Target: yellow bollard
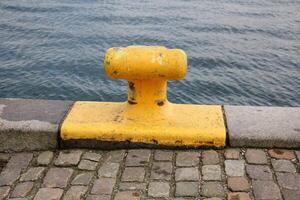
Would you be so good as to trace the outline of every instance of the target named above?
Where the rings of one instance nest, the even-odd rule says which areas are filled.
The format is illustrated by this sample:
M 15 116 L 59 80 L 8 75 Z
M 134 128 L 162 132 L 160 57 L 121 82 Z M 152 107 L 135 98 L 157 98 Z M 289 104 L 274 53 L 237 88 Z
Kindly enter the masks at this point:
M 149 144 L 156 144 L 172 146 L 185 146 L 189 147 L 210 146 L 220 147 L 225 145 L 226 133 L 221 105 L 197 105 L 175 104 L 169 102 L 167 98 L 167 80 L 179 80 L 185 77 L 187 69 L 187 56 L 182 50 L 176 49 L 168 49 L 164 47 L 150 46 L 130 46 L 125 48 L 109 48 L 106 54 L 104 64 L 106 73 L 113 79 L 128 79 L 128 98 L 127 102 L 120 103 L 106 102 L 76 102 L 61 127 L 61 136 L 63 140 L 69 140 L 86 139 L 106 141 L 125 141 Z

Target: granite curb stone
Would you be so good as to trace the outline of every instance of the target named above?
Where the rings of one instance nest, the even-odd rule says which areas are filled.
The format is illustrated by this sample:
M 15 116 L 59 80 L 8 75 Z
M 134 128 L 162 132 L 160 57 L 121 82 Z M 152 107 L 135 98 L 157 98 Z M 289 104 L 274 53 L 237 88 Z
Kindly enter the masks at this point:
M 68 141 L 59 140 L 59 129 L 64 118 L 72 106 L 73 101 L 47 100 L 15 99 L 0 99 L 0 152 L 9 151 L 54 150 L 60 147 L 65 148 L 83 147 L 92 148 L 96 140 L 88 141 L 81 145 L 80 141 L 69 141 L 68 145 L 63 144 Z M 294 148 L 300 148 L 300 107 L 274 107 L 252 106 L 229 106 L 225 105 L 224 109 L 227 125 L 229 146 L 234 147 Z M 116 145 L 116 142 L 106 142 L 100 141 L 102 149 L 106 149 L 147 147 L 146 145 L 132 143 L 124 146 L 123 144 Z M 204 164 L 217 164 L 218 160 L 218 154 L 214 151 L 204 151 L 202 159 Z M 176 159 L 179 165 L 186 166 L 194 166 L 199 160 L 200 155 L 195 155 L 190 159 L 180 159 L 184 155 L 178 154 Z M 155 160 L 169 160 L 173 156 L 167 151 L 157 151 L 154 157 Z M 229 151 L 226 156 L 235 156 L 230 159 L 237 159 L 237 155 L 229 155 Z M 159 145 L 154 148 L 167 148 Z M 144 161 L 150 159 L 145 155 Z M 134 159 L 130 162 L 135 166 Z M 252 159 L 247 155 L 248 159 Z M 264 162 L 258 164 L 266 164 Z
M 280 148 L 300 148 L 300 107 L 280 107 L 246 106 L 229 106 L 225 105 L 224 107 L 227 124 L 227 129 L 229 137 L 229 144 L 233 147 L 254 147 L 271 148 L 275 147 Z
M 58 136 L 60 124 L 73 103 L 72 101 L 44 100 L 16 99 L 0 99 L 0 151 L 19 151 L 42 150 L 56 149 L 58 146 Z

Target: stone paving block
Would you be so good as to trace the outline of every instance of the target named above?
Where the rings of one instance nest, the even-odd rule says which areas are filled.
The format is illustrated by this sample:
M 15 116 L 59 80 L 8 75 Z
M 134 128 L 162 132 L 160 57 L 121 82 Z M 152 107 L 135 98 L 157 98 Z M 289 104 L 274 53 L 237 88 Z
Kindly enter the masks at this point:
M 300 146 L 299 122 L 300 114 L 300 107 L 284 107 L 240 106 L 224 106 L 228 130 L 230 146 L 235 147 L 280 147 L 284 148 L 288 147 L 291 148 L 295 147 L 296 148 Z
M 54 153 L 50 151 L 45 151 L 41 153 L 40 153 L 37 159 L 37 164 L 40 165 L 49 165 L 53 159 L 54 155 Z
M 246 165 L 240 154 L 238 157 L 231 156 L 232 160 L 225 160 L 224 167 L 228 166 L 228 162 L 239 161 L 236 163 L 232 163 L 232 170 L 238 171 L 239 167 L 234 166 L 237 164 L 242 164 L 241 171 L 244 172 L 244 176 L 231 176 L 227 175 L 226 177 L 220 172 L 223 170 L 221 160 L 226 153 L 226 149 L 218 151 L 220 161 L 218 165 L 202 165 L 202 161 L 196 156 L 197 163 L 195 166 L 176 166 L 176 157 L 179 150 L 168 150 L 168 152 L 173 152 L 172 161 L 163 160 L 159 161 L 152 159 L 147 162 L 147 166 L 133 167 L 129 167 L 124 164 L 125 158 L 115 164 L 110 158 L 110 151 L 101 151 L 99 154 L 103 156 L 99 161 L 98 174 L 96 170 L 83 172 L 79 167 L 73 166 L 69 168 L 59 167 L 54 167 L 51 161 L 49 165 L 37 167 L 36 159 L 32 159 L 32 153 L 26 160 L 23 156 L 13 157 L 20 154 L 8 153 L 9 157 L 11 157 L 9 166 L 13 169 L 22 166 L 22 174 L 19 173 L 20 180 L 11 186 L 5 186 L 0 187 L 0 193 L 6 187 L 10 194 L 9 200 L 32 200 L 36 192 L 42 187 L 46 187 L 47 175 L 54 169 L 66 169 L 74 171 L 68 180 L 66 187 L 58 186 L 65 191 L 59 200 L 67 199 L 70 194 L 73 187 L 78 186 L 89 188 L 81 199 L 107 199 L 133 199 L 137 198 L 141 200 L 167 199 L 174 200 L 211 199 L 248 199 L 247 194 L 250 194 L 252 200 L 254 192 L 252 182 L 259 181 L 257 177 L 266 183 L 273 182 L 281 190 L 280 198 L 286 200 L 297 199 L 299 195 L 296 191 L 300 191 L 300 177 L 297 160 L 273 158 L 269 160 L 267 165 L 255 163 L 256 164 Z M 15 190 L 19 190 L 19 185 L 28 182 L 28 180 L 34 184 L 33 189 L 24 197 L 11 197 Z M 162 194 L 163 197 L 155 197 L 161 194 L 155 190 L 164 188 L 159 186 L 155 187 L 154 183 L 165 184 L 169 186 L 168 194 Z M 111 184 L 107 181 L 103 181 L 97 185 L 97 177 L 111 179 Z M 70 199 L 80 199 L 76 194 L 80 196 L 80 192 L 72 192 Z M 80 161 L 86 160 L 97 163 L 96 161 L 83 159 L 86 150 L 80 150 L 83 154 Z M 215 193 L 223 190 L 224 196 L 215 196 Z M 104 177 L 103 174 L 109 174 L 113 171 L 117 171 L 110 177 Z M 203 190 L 205 189 L 212 193 L 205 193 L 212 196 L 204 196 Z M 107 172 L 103 173 L 100 169 L 106 165 Z M 248 150 L 243 148 L 239 150 L 242 155 Z M 45 169 L 41 176 L 39 170 L 39 168 Z M 170 172 L 165 176 L 160 176 L 160 173 Z M 54 175 L 60 179 L 65 180 L 61 175 Z M 253 174 L 248 173 L 252 166 Z M 201 155 L 200 151 L 191 151 L 197 153 Z M 37 156 L 41 155 L 37 152 L 33 153 Z M 254 199 L 257 200 L 264 199 L 264 197 Z M 89 153 L 99 152 L 90 150 Z M 214 177 L 217 173 L 218 181 Z M 271 184 L 271 191 L 275 188 Z M 157 150 L 153 150 L 154 154 L 153 159 Z M 178 172 L 182 169 L 181 176 Z M 177 187 L 183 183 L 183 187 Z M 214 185 L 218 183 L 221 187 Z M 211 183 L 213 186 L 206 186 Z M 273 200 L 273 197 L 266 200 Z M 44 175 L 44 180 L 40 180 Z M 89 191 L 93 189 L 95 193 Z M 134 169 L 129 171 L 125 169 Z M 67 152 L 63 150 L 59 152 Z M 36 179 L 37 183 L 33 183 Z M 249 178 L 252 178 L 251 182 Z M 264 190 L 270 190 L 269 188 Z M 190 151 L 185 152 L 190 153 Z
M 272 180 L 272 173 L 270 167 L 265 165 L 248 165 L 247 164 L 246 169 L 248 175 L 251 179 L 264 180 Z
M 116 195 L 114 199 L 115 200 L 140 200 L 141 196 L 140 192 L 134 191 L 119 191 Z
M 7 162 L 10 158 L 10 154 L 8 153 L 0 153 L 0 161 L 3 162 Z
M 271 162 L 274 169 L 274 171 L 279 172 L 286 172 L 295 173 L 296 171 L 296 169 L 294 165 L 291 161 L 287 160 L 278 160 L 272 159 Z
M 0 199 L 5 199 L 5 197 L 7 197 L 9 193 L 10 189 L 10 187 L 8 186 L 3 186 L 5 187 L 0 187 Z
M 204 165 L 202 168 L 202 170 L 203 180 L 207 180 L 205 181 L 212 180 L 221 180 L 221 167 L 218 165 Z
M 150 178 L 152 179 L 169 180 L 171 179 L 172 167 L 172 163 L 170 162 L 154 162 L 152 166 L 151 174 Z
M 145 169 L 142 167 L 126 167 L 122 175 L 122 176 L 121 180 L 124 181 L 133 181 L 142 182 L 144 181 L 145 173 Z
M 228 200 L 251 200 L 249 193 L 243 192 L 232 192 L 228 193 Z
M 178 181 L 188 181 L 199 180 L 199 172 L 197 167 L 186 167 L 184 168 L 177 168 L 175 172 L 175 180 Z
M 154 156 L 154 160 L 159 161 L 172 161 L 173 153 L 172 151 L 160 150 L 155 150 Z
M 170 186 L 169 183 L 163 182 L 150 182 L 149 185 L 148 191 L 148 195 L 152 197 L 169 197 L 170 190 Z
M 92 179 L 93 175 L 93 173 L 91 172 L 85 172 L 78 174 L 73 180 L 71 183 L 73 185 L 88 185 Z
M 299 163 L 300 163 L 300 151 L 295 151 L 295 153 Z
M 91 152 L 87 152 L 83 154 L 82 159 L 84 159 L 97 162 L 101 159 L 102 155 L 98 153 Z
M 232 191 L 236 191 L 234 192 L 241 191 L 247 191 L 250 189 L 250 185 L 249 182 L 246 177 L 228 177 L 227 184 L 228 184 L 228 188 Z
M 96 180 L 95 181 L 91 191 L 91 194 L 102 195 L 111 195 L 115 184 L 116 180 L 112 178 L 106 178 L 102 177 Z
M 175 196 L 178 197 L 195 197 L 199 194 L 198 190 L 199 186 L 199 183 L 197 182 L 177 182 L 175 188 L 176 186 L 175 192 Z
M 294 155 L 293 151 L 280 149 L 272 149 L 268 150 L 269 155 L 273 158 L 280 159 L 285 159 L 290 160 L 295 159 L 295 155 Z
M 128 166 L 143 166 L 148 164 L 150 158 L 151 152 L 150 150 L 129 150 L 126 159 L 125 165 Z
M 86 199 L 87 200 L 111 200 L 111 196 L 109 195 L 88 195 Z
M 109 177 L 113 178 L 117 176 L 120 164 L 118 163 L 113 163 L 107 162 L 103 164 L 98 171 L 98 176 L 101 177 Z
M 119 189 L 122 190 L 146 190 L 146 183 L 142 183 L 128 182 L 121 182 L 119 185 Z
M 207 151 L 203 151 L 202 154 L 202 161 L 203 165 L 214 165 L 219 164 L 219 157 L 217 152 L 213 150 L 205 150 Z
M 226 149 L 224 155 L 226 160 L 227 159 L 240 159 L 240 150 L 238 149 Z
M 16 180 L 20 177 L 21 169 L 19 168 L 6 168 L 5 170 L 1 172 L 0 177 L 0 186 L 13 185 Z
M 222 199 L 217 197 L 214 197 L 210 198 L 205 198 L 202 200 L 222 200 Z
M 300 190 L 300 174 L 298 173 L 276 173 L 277 180 L 279 185 L 283 188 L 291 190 Z
M 17 153 L 12 156 L 11 157 L 9 161 L 6 166 L 6 168 L 19 168 L 23 169 L 27 168 L 33 157 L 33 154 L 31 153 Z
M 118 163 L 122 161 L 125 155 L 125 151 L 123 150 L 114 150 L 109 152 L 107 157 L 106 162 Z
M 279 187 L 272 181 L 265 181 L 257 180 L 252 182 L 253 188 L 253 192 L 256 200 L 267 200 L 271 199 L 274 200 L 281 199 L 281 195 Z
M 82 153 L 82 151 L 78 150 L 75 150 L 71 151 L 62 151 L 60 152 L 58 157 L 55 161 L 55 165 L 58 166 L 75 166 L 79 163 Z
M 182 166 L 180 167 L 189 166 L 195 166 L 199 165 L 200 159 L 199 161 L 200 155 L 200 153 L 198 152 L 178 152 L 176 158 L 176 166 Z
M 0 151 L 19 151 L 40 150 L 57 149 L 57 138 L 59 130 L 59 125 L 72 104 L 72 102 L 68 101 L 39 100 L 13 99 L 0 99 L 0 124 L 2 124 L 0 128 L 0 141 L 6 141 L 0 143 Z
M 22 174 L 21 179 L 20 177 L 20 181 L 33 181 L 37 180 L 43 176 L 45 169 L 44 167 L 32 167 L 34 168 L 29 168 L 26 173 Z
M 1 172 L 0 177 L 0 186 L 8 185 L 12 185 L 20 176 L 21 171 L 26 168 L 27 168 L 29 164 L 33 157 L 33 154 L 31 153 L 18 153 L 14 155 L 13 155 L 8 162 L 4 170 Z
M 57 188 L 55 187 L 62 188 L 66 187 L 69 181 L 69 180 L 73 173 L 73 169 L 65 168 L 50 168 L 45 177 L 43 183 L 44 187 L 52 187 Z
M 222 198 L 226 196 L 224 189 L 221 183 L 219 182 L 204 182 L 201 188 L 201 195 L 205 196 L 206 197 L 220 197 Z
M 78 166 L 79 169 L 83 170 L 87 170 L 91 171 L 96 170 L 96 168 L 98 164 L 98 163 L 93 161 L 87 160 L 81 160 Z
M 88 187 L 84 186 L 72 186 L 66 193 L 64 196 L 63 200 L 79 200 L 83 199 L 84 196 L 88 189 Z
M 23 183 L 18 183 L 15 187 L 15 188 L 10 196 L 11 197 L 15 198 L 16 197 L 26 197 L 32 189 L 34 185 L 33 182 L 21 182 Z
M 300 198 L 300 190 L 291 190 L 283 189 L 282 193 L 285 200 L 299 200 Z
M 245 172 L 245 161 L 243 160 L 225 160 L 225 169 L 226 175 L 231 176 L 244 176 Z
M 259 149 L 247 149 L 246 153 L 245 154 L 246 161 L 251 164 L 266 164 L 268 163 L 266 154 L 263 150 Z
M 35 200 L 58 200 L 62 197 L 63 191 L 62 189 L 54 188 L 40 188 L 37 193 L 34 199 Z

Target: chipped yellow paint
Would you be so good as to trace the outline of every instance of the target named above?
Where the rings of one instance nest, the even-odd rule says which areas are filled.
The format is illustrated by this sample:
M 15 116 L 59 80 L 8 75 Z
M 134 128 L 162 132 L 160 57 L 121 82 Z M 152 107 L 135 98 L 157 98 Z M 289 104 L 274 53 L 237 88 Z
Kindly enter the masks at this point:
M 207 146 L 215 146 L 220 147 L 225 145 L 226 135 L 222 110 L 221 106 L 217 105 L 201 105 L 175 104 L 168 102 L 166 94 L 167 80 L 177 80 L 181 79 L 185 76 L 187 68 L 187 60 L 186 55 L 182 50 L 174 49 L 168 49 L 164 47 L 130 46 L 126 48 L 112 48 L 107 51 L 104 63 L 106 72 L 111 78 L 128 80 L 128 98 L 127 102 L 120 103 L 104 102 L 86 102 L 82 101 L 76 102 L 61 127 L 61 136 L 63 140 L 78 139 L 93 139 L 105 141 L 126 141 L 153 144 L 157 144 L 173 146 L 188 146 L 192 147 Z

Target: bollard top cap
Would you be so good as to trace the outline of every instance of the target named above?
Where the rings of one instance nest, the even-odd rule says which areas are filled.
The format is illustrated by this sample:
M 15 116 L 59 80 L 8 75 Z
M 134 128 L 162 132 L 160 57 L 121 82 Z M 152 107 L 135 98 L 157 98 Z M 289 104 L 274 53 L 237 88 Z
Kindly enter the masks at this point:
M 107 50 L 104 62 L 105 71 L 109 77 L 116 79 L 138 80 L 149 79 L 157 79 L 174 80 L 178 80 L 184 78 L 186 74 L 187 68 L 187 57 L 184 51 L 179 49 L 167 49 L 166 47 L 158 46 L 129 46 L 125 48 L 121 47 L 114 47 Z

